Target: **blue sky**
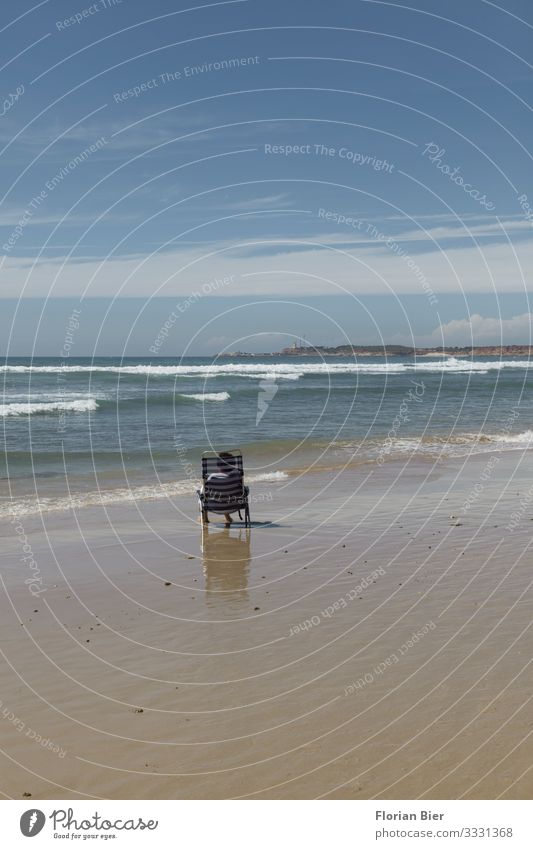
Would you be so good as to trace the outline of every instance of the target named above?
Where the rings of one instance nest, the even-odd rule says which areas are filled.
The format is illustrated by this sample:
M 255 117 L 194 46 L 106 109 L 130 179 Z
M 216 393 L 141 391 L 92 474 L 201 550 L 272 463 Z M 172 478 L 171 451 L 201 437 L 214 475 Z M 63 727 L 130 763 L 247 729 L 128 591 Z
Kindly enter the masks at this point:
M 81 310 L 75 353 L 147 355 L 162 326 L 175 314 L 160 355 L 215 353 L 223 349 L 275 350 L 301 334 L 314 343 L 368 342 L 441 343 L 528 342 L 531 324 L 529 296 L 533 235 L 531 52 L 533 13 L 527 0 L 399 3 L 370 0 L 200 3 L 50 0 L 38 4 L 6 2 L 1 13 L 2 62 L 0 251 L 3 353 L 58 355 L 71 309 Z

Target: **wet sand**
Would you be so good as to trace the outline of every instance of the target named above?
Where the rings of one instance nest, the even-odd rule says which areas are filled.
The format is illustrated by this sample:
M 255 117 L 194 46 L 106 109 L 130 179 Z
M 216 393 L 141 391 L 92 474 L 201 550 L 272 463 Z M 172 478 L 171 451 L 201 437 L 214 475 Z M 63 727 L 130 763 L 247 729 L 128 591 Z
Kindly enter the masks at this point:
M 203 535 L 191 497 L 28 517 L 2 527 L 0 657 L 0 789 L 6 797 L 59 798 L 468 798 L 530 798 L 533 793 L 531 683 L 533 602 L 531 453 L 518 451 L 454 461 L 394 463 L 253 484 L 252 531 L 235 525 L 228 531 L 214 523 Z

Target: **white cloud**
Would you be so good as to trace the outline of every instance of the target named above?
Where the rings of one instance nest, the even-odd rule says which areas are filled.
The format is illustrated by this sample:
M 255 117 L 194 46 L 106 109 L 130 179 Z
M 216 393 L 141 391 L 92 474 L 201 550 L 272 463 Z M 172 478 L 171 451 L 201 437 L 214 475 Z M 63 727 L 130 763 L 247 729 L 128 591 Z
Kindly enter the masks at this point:
M 533 313 L 524 313 L 508 319 L 493 317 L 484 317 L 478 314 L 473 314 L 467 319 L 457 319 L 446 323 L 435 329 L 432 333 L 432 340 L 435 344 L 456 345 L 512 344 L 530 343 L 533 324 Z
M 382 243 L 379 250 L 369 251 L 354 244 L 346 251 L 315 244 L 312 239 L 303 240 L 309 248 L 302 251 L 298 240 L 281 239 L 277 241 L 260 240 L 241 243 L 225 241 L 200 244 L 186 244 L 149 256 L 144 254 L 116 257 L 101 264 L 99 259 L 88 257 L 66 260 L 64 267 L 62 258 L 42 259 L 32 268 L 32 259 L 6 255 L 1 270 L 0 297 L 19 296 L 24 288 L 27 296 L 39 297 L 47 294 L 75 296 L 86 289 L 91 296 L 112 296 L 119 293 L 126 296 L 187 296 L 208 281 L 234 274 L 237 280 L 236 284 L 219 290 L 218 295 L 276 295 L 299 296 L 350 292 L 356 294 L 425 294 L 420 278 L 421 273 L 434 293 L 489 292 L 519 292 L 532 288 L 532 279 L 528 272 L 533 266 L 533 240 L 526 240 L 513 246 L 500 242 L 479 248 L 472 246 L 410 255 L 420 271 L 418 275 L 411 264 Z M 22 248 L 28 234 L 23 234 L 19 243 Z

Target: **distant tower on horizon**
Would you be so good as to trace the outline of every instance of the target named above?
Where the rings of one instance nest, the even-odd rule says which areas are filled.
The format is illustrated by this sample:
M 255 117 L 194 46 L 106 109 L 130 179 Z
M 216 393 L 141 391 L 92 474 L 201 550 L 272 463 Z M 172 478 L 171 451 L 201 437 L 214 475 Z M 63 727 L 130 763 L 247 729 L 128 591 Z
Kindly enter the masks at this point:
M 308 347 L 308 343 L 309 344 L 305 335 L 300 337 L 301 341 L 296 337 L 295 337 L 291 347 L 292 350 L 299 350 L 303 348 Z

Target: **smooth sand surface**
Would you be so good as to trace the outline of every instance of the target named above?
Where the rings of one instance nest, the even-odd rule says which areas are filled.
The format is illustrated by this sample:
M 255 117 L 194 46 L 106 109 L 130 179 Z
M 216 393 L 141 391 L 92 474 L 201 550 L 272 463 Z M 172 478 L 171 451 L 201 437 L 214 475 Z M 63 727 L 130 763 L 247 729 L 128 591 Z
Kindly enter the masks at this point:
M 0 707 L 1 791 L 6 797 L 59 798 L 530 798 L 533 792 L 531 674 L 533 601 L 531 452 L 509 452 L 435 464 L 425 461 L 368 466 L 253 485 L 252 517 L 257 523 L 249 533 L 235 524 L 229 531 L 213 524 L 203 536 L 192 497 L 24 517 L 20 526 L 5 521 L 2 531 Z M 22 561 L 21 526 L 37 566 Z M 34 596 L 25 580 L 43 580 Z M 516 527 L 507 529 L 514 511 Z

